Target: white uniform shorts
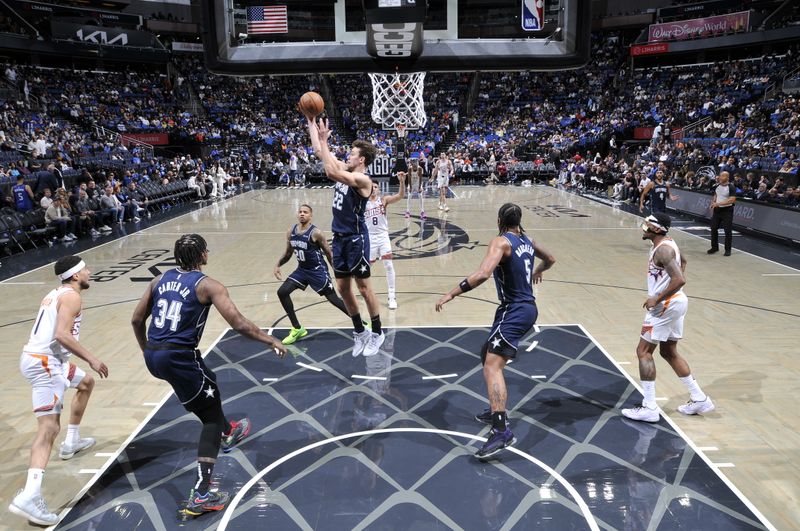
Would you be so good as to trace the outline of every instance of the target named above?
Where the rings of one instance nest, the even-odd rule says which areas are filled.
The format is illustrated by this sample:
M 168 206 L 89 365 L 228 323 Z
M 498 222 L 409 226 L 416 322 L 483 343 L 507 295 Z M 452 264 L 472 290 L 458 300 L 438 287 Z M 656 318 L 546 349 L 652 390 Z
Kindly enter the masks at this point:
M 439 174 L 437 177 L 437 184 L 438 188 L 445 188 L 449 186 L 449 175 L 445 175 Z
M 392 253 L 391 243 L 388 235 L 384 235 L 374 236 L 370 235 L 370 252 L 369 261 L 373 262 L 382 257 L 389 255 Z
M 70 362 L 63 363 L 60 359 L 50 355 L 23 352 L 20 358 L 20 370 L 23 376 L 28 380 L 32 387 L 32 399 L 34 414 L 40 416 L 54 414 L 60 414 L 62 410 L 65 391 L 69 388 L 76 388 L 85 376 L 85 372 Z
M 652 310 L 646 312 L 641 332 L 641 337 L 646 341 L 653 344 L 670 340 L 678 340 L 683 337 L 684 319 L 688 309 L 688 299 L 684 294 L 680 294 L 667 301 L 664 302 Z

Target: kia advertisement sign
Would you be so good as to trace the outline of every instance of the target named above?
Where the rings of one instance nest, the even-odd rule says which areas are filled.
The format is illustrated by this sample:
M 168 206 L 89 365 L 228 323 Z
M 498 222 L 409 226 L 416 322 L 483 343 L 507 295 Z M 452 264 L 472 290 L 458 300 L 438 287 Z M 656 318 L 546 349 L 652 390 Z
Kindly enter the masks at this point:
M 650 24 L 648 42 L 670 41 L 712 36 L 737 31 L 749 31 L 750 13 L 746 11 L 724 15 L 657 24 Z
M 156 47 L 158 41 L 152 33 L 145 31 L 88 25 L 52 21 L 51 26 L 52 35 L 54 39 L 62 39 L 106 46 L 130 46 L 146 48 Z

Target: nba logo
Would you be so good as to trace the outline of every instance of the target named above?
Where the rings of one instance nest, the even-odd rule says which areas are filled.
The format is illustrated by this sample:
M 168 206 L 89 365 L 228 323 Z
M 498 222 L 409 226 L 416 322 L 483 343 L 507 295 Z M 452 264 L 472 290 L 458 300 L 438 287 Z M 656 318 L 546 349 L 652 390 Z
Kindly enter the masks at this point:
M 543 12 L 544 0 L 523 0 L 522 5 L 522 28 L 526 31 L 538 31 L 543 29 Z

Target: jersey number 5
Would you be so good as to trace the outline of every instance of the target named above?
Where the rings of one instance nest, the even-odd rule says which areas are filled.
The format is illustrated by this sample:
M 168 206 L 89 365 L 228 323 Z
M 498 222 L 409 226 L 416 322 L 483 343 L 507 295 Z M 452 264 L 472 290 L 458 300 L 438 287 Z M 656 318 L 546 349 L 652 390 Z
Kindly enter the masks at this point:
M 170 331 L 176 331 L 181 318 L 181 313 L 182 301 L 172 301 L 170 302 L 164 299 L 159 299 L 157 303 L 158 311 L 158 315 L 154 318 L 153 323 L 159 329 L 163 329 L 168 319 L 170 322 Z
M 532 280 L 531 261 L 530 259 L 525 259 L 524 261 L 526 272 L 526 278 L 528 283 L 531 284 Z

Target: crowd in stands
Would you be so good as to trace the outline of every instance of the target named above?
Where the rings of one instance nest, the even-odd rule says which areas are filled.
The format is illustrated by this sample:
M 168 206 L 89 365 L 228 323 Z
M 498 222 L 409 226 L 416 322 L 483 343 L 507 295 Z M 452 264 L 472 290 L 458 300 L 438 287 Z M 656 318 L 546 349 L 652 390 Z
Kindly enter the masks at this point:
M 304 117 L 295 109 L 298 98 L 309 89 L 330 95 L 329 112 L 335 120 L 334 150 L 342 157 L 355 137 L 371 139 L 387 157 L 396 155 L 396 136 L 370 120 L 371 90 L 368 76 L 301 76 L 238 78 L 209 74 L 198 56 L 179 56 L 173 61 L 180 75 L 170 77 L 153 71 L 93 72 L 48 69 L 8 64 L 1 67 L 8 85 L 18 88 L 19 97 L 0 99 L 0 207 L 13 210 L 40 209 L 54 237 L 66 241 L 79 236 L 96 237 L 116 223 L 132 222 L 171 203 L 160 199 L 180 195 L 180 201 L 217 198 L 250 181 L 262 180 L 270 184 L 300 184 L 323 171 L 310 149 Z M 629 70 L 625 60 L 626 44 L 619 34 L 594 34 L 591 63 L 580 70 L 545 73 L 536 72 L 429 74 L 425 86 L 427 127 L 407 133 L 407 152 L 430 170 L 430 158 L 448 151 L 459 178 L 474 174 L 491 182 L 517 182 L 519 175 L 541 172 L 555 175 L 554 183 L 572 189 L 606 191 L 620 201 L 633 201 L 659 168 L 674 185 L 703 190 L 711 188 L 714 173 L 728 171 L 741 197 L 798 208 L 797 174 L 800 169 L 800 98 L 774 89 L 796 65 L 797 52 L 710 64 Z M 203 147 L 204 157 L 153 155 L 140 146 L 124 146 L 119 138 L 99 133 L 96 125 L 118 133 L 164 132 L 174 144 L 184 140 Z M 637 147 L 623 142 L 636 127 L 653 127 L 653 139 Z M 19 183 L 29 188 L 28 200 L 12 191 Z

